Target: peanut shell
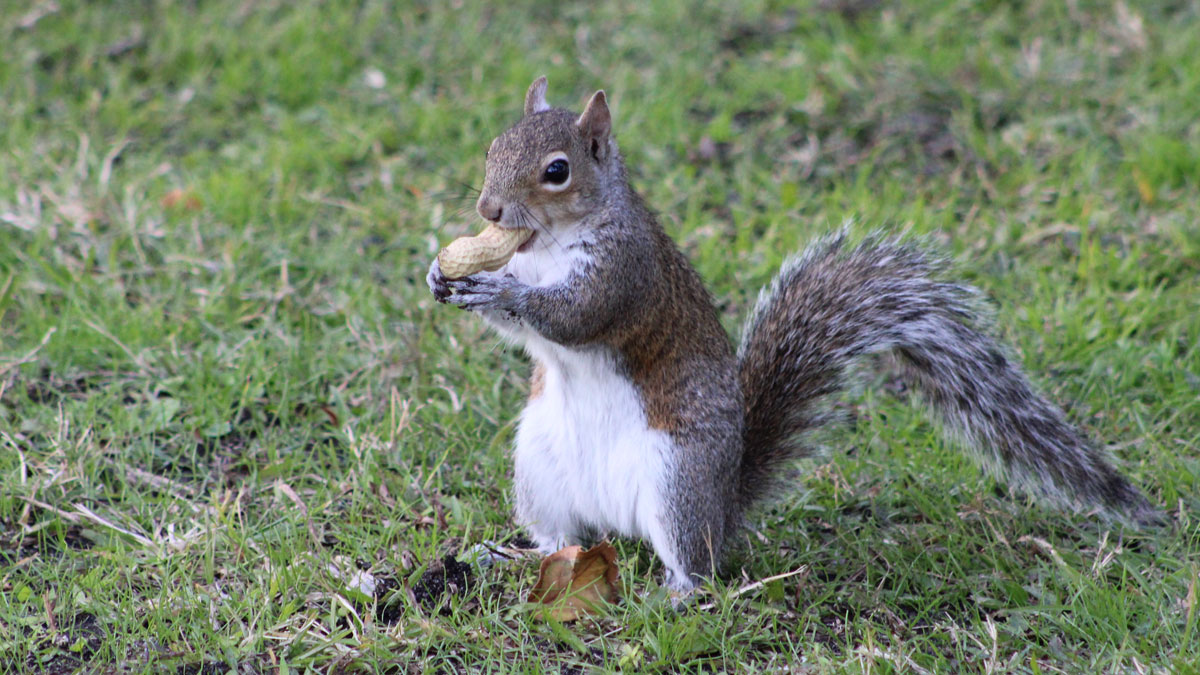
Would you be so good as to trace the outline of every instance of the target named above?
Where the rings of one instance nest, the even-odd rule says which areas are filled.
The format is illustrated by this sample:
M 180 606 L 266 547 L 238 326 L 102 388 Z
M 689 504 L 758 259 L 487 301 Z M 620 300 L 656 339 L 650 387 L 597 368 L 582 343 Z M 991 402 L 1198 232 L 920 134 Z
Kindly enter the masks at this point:
M 492 223 L 476 236 L 458 238 L 442 249 L 438 257 L 440 269 L 447 278 L 456 279 L 477 273 L 482 270 L 495 271 L 504 266 L 512 257 L 519 246 L 529 239 L 533 232 L 527 229 L 503 229 Z

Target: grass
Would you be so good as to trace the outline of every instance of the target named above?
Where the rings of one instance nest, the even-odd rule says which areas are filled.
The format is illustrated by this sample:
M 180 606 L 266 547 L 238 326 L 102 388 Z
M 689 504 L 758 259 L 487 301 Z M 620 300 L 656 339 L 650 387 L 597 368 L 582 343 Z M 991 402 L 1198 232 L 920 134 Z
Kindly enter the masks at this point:
M 239 2 L 102 4 L 60 0 L 4 4 L 0 19 L 0 485 L 0 668 L 10 671 L 192 672 L 391 669 L 399 672 L 661 670 L 1196 672 L 1200 498 L 1200 132 L 1194 108 L 1200 89 L 1196 2 L 737 2 L 700 10 L 683 3 L 552 4 Z M 1037 506 L 979 474 L 906 398 L 872 386 L 847 398 L 857 423 L 830 439 L 828 456 L 807 463 L 795 494 L 759 515 L 728 575 L 682 613 L 669 610 L 652 553 L 634 541 L 617 541 L 630 598 L 598 619 L 558 626 L 522 603 L 536 572 L 532 559 L 482 570 L 439 608 L 411 597 L 428 568 L 484 542 L 513 542 L 508 452 L 529 366 L 468 316 L 434 304 L 422 278 L 439 243 L 477 228 L 471 188 L 480 185 L 484 148 L 518 115 L 525 86 L 547 73 L 552 103 L 577 108 L 594 88 L 606 87 L 634 180 L 713 289 L 731 334 L 785 255 L 850 217 L 867 226 L 932 236 L 994 301 L 999 327 L 1043 388 L 1113 454 L 1172 520 L 1162 531 L 1132 532 Z M 357 569 L 381 582 L 371 596 L 347 585 Z M 795 570 L 799 573 L 738 594 L 749 583 Z

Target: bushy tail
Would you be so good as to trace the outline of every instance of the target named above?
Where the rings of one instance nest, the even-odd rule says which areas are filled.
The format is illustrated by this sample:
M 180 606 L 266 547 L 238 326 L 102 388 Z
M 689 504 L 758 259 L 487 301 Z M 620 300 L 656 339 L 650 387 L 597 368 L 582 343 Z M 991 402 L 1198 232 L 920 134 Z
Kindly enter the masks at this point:
M 874 236 L 849 249 L 844 231 L 812 245 L 805 253 L 787 262 L 770 287 L 763 290 L 745 328 L 738 356 L 746 410 L 744 455 L 740 494 L 746 507 L 776 478 L 781 463 L 808 454 L 799 435 L 823 424 L 822 402 L 843 387 L 848 367 L 863 354 L 893 352 L 909 382 L 917 387 L 950 430 L 955 431 L 986 467 L 1019 486 L 1057 503 L 1101 507 L 1105 512 L 1137 522 L 1154 522 L 1159 516 L 1146 499 L 1108 463 L 1100 451 L 1066 421 L 1061 411 L 1037 393 L 1020 369 L 980 324 L 976 290 L 941 279 L 945 264 L 914 245 Z

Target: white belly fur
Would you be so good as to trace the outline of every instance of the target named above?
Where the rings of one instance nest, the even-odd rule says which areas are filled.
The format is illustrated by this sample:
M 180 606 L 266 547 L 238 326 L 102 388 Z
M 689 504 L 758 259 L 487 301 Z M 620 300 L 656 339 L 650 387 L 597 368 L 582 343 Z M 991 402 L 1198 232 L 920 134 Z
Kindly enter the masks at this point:
M 581 353 L 537 339 L 527 342 L 527 349 L 546 368 L 541 396 L 531 400 L 521 415 L 515 450 L 519 518 L 534 534 L 540 547 L 553 549 L 575 542 L 584 532 L 608 533 L 657 539 L 653 526 L 661 520 L 659 486 L 674 445 L 667 433 L 649 428 L 637 390 L 627 378 L 617 372 L 613 358 L 599 351 Z
M 529 529 L 544 553 L 578 541 L 585 532 L 600 534 L 607 532 L 650 539 L 662 557 L 665 535 L 659 485 L 664 484 L 666 467 L 674 461 L 675 445 L 669 434 L 649 427 L 639 394 L 631 381 L 618 371 L 615 357 L 602 347 L 571 348 L 548 341 L 528 327 L 506 317 L 484 315 L 499 334 L 520 345 L 545 369 L 542 393 L 528 403 L 520 418 L 514 453 L 518 520 Z M 578 231 L 561 231 L 554 237 L 540 236 L 530 251 L 519 253 L 497 274 L 512 274 L 528 285 L 548 286 L 567 277 L 572 269 L 583 262 L 583 253 L 565 248 L 578 237 Z

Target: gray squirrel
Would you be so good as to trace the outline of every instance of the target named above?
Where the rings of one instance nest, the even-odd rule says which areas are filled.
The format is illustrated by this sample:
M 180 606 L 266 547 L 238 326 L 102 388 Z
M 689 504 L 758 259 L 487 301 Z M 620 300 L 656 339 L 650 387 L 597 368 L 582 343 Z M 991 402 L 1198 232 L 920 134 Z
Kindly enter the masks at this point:
M 981 324 L 977 290 L 944 279 L 945 263 L 913 244 L 875 235 L 852 247 L 843 231 L 817 242 L 789 261 L 757 300 L 735 353 L 704 283 L 631 186 L 611 130 L 611 116 L 603 90 L 594 93 L 581 115 L 547 105 L 544 76 L 528 87 L 523 118 L 493 141 L 487 154 L 485 181 L 476 206 L 480 216 L 502 228 L 526 228 L 534 232 L 501 269 L 449 280 L 434 259 L 426 281 L 437 300 L 477 313 L 505 338 L 523 346 L 533 362 L 529 399 L 520 417 L 514 451 L 516 516 L 544 554 L 609 533 L 647 539 L 665 566 L 667 587 L 683 593 L 717 572 L 749 508 L 771 494 L 787 462 L 810 454 L 803 434 L 825 423 L 824 403 L 845 385 L 850 367 L 864 355 L 887 352 L 944 423 L 986 466 L 1018 486 L 1061 506 L 1083 506 L 1133 524 L 1157 522 L 1157 511 L 1054 406 L 1035 391 L 1019 367 Z

